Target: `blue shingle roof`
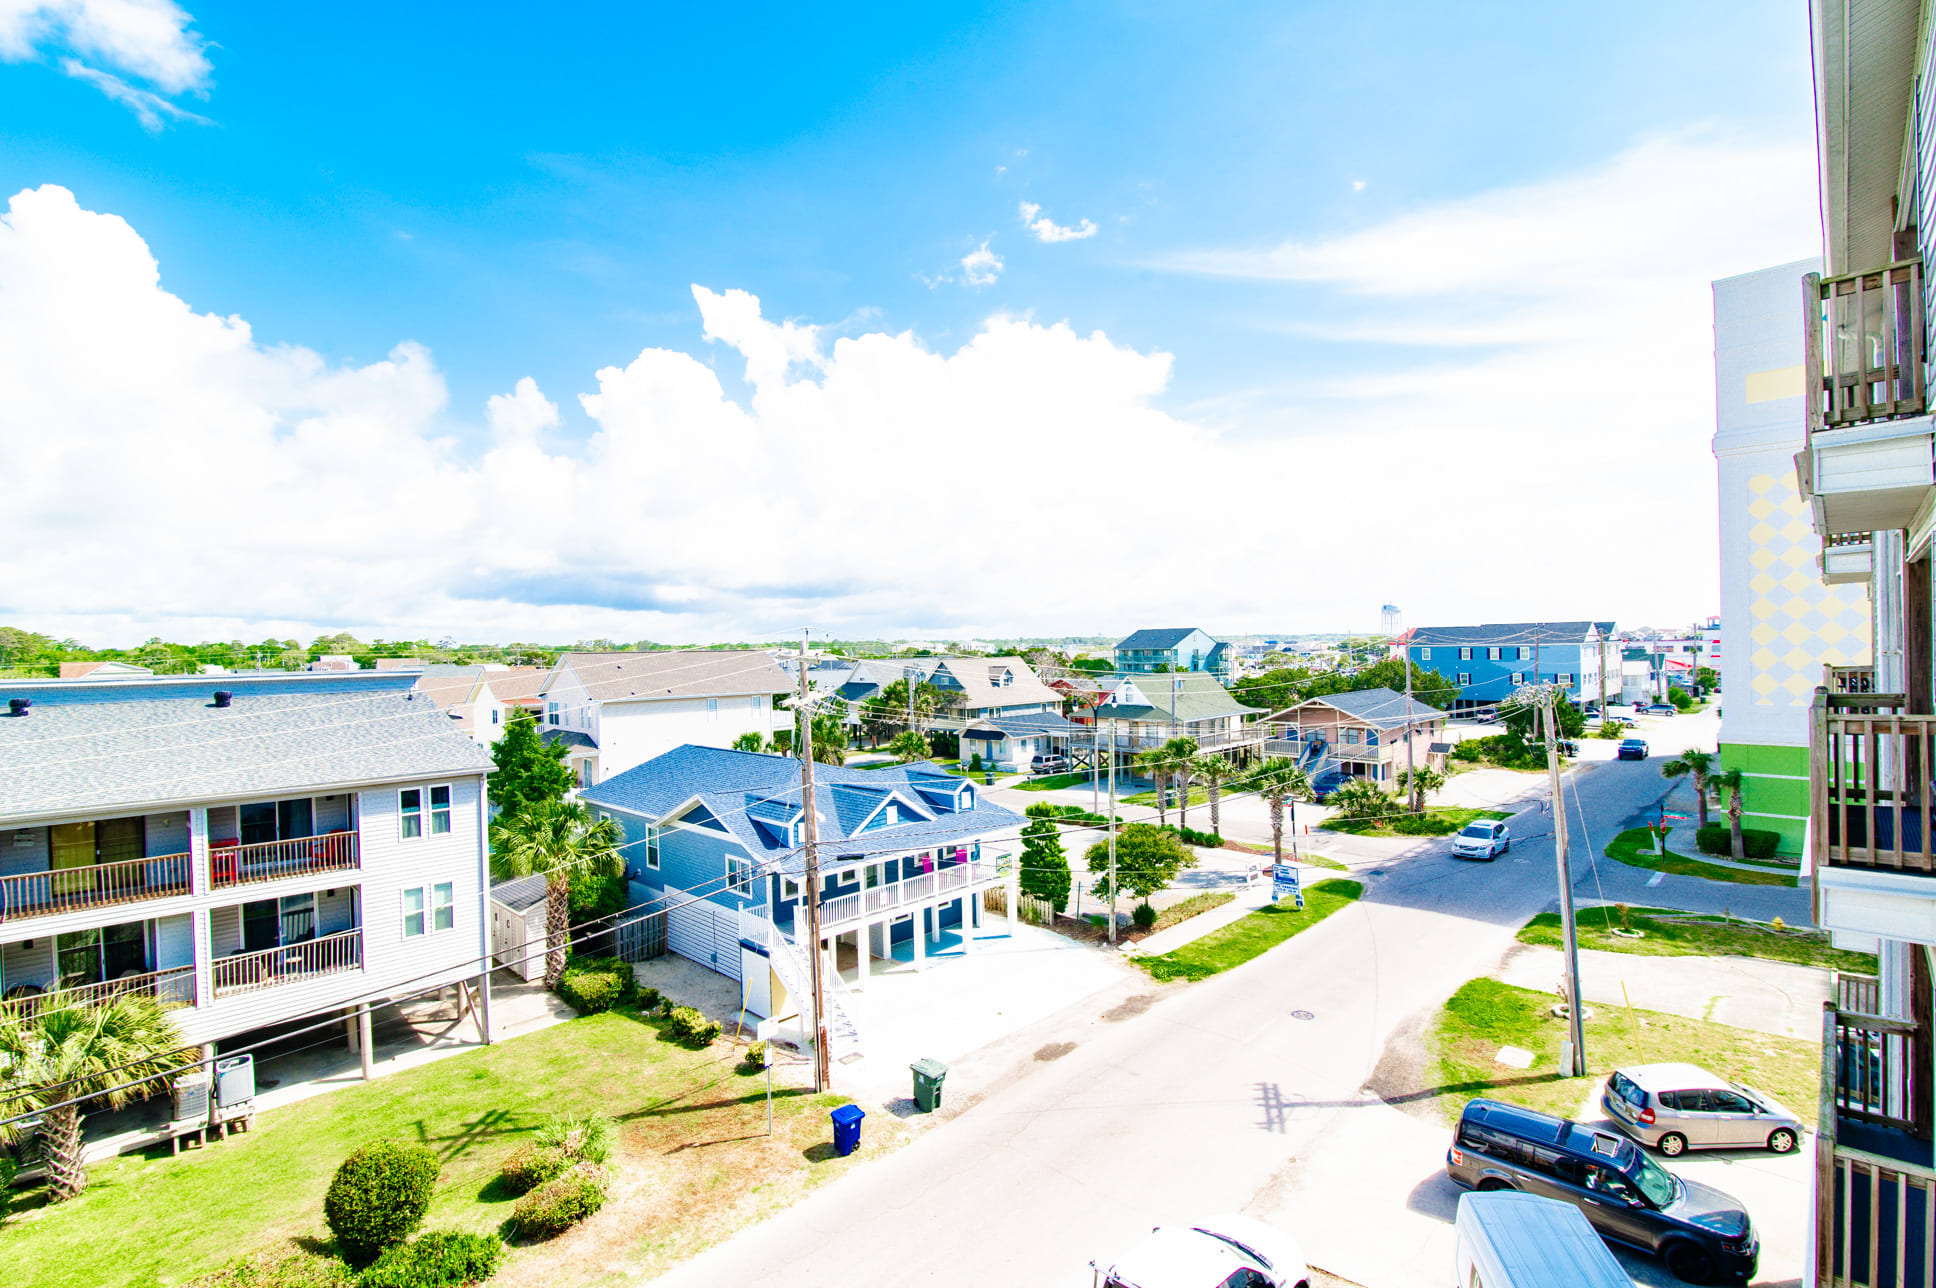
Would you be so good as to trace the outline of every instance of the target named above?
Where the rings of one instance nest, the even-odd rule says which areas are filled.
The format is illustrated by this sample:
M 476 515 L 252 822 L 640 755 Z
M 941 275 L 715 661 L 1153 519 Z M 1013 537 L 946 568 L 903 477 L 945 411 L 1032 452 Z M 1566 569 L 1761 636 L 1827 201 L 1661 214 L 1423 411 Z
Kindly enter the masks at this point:
M 805 868 L 802 854 L 753 818 L 776 818 L 782 806 L 797 812 L 801 798 L 800 763 L 794 758 L 694 746 L 688 743 L 579 793 L 585 803 L 655 821 L 695 799 L 755 857 L 766 860 L 779 871 L 797 873 Z M 941 813 L 937 808 L 967 783 L 924 761 L 912 765 L 865 771 L 835 766 L 816 766 L 816 811 L 823 869 L 837 867 L 842 861 L 961 842 L 1022 825 L 1022 816 L 976 796 L 974 809 Z M 910 812 L 934 817 L 856 832 L 890 795 L 905 801 Z
M 1148 628 L 1134 632 L 1114 646 L 1118 650 L 1171 649 L 1195 632 L 1198 628 Z

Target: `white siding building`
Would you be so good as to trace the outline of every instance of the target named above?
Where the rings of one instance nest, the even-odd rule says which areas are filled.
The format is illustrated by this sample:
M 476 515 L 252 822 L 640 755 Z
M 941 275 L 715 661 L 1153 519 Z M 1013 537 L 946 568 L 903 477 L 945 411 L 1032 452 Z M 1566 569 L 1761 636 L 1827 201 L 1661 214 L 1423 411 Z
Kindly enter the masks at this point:
M 485 976 L 487 880 L 484 780 L 489 756 L 412 688 L 413 674 L 361 672 L 206 678 L 17 682 L 0 689 L 9 710 L 0 723 L 0 1004 L 24 1008 L 139 989 L 165 1001 L 188 1042 L 211 1043 L 267 1025 Z

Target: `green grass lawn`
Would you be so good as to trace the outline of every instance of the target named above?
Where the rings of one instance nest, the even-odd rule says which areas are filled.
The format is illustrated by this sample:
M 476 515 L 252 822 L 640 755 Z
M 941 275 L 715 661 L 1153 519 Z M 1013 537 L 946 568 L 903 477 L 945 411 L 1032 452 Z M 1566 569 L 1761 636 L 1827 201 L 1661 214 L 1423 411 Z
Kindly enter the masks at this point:
M 1667 873 L 1743 884 L 1797 887 L 1797 876 L 1774 870 L 1745 870 L 1709 863 L 1669 851 L 1665 856 L 1653 853 L 1651 834 L 1647 828 L 1633 828 L 1622 832 L 1607 845 L 1605 852 L 1608 858 L 1633 866 Z
M 1624 921 L 1612 906 L 1582 909 L 1578 916 L 1579 942 L 1583 948 L 1656 956 L 1705 955 L 1741 955 L 1861 974 L 1877 974 L 1877 959 L 1872 955 L 1834 949 L 1825 933 L 1801 929 L 1778 929 L 1763 923 L 1654 908 L 1630 908 Z M 1561 947 L 1560 915 L 1546 912 L 1533 917 L 1518 933 L 1519 942 L 1542 946 Z M 1615 927 L 1643 932 L 1638 940 L 1611 933 Z
M 1406 813 L 1379 819 L 1354 819 L 1332 818 L 1319 825 L 1323 829 L 1360 835 L 1411 836 L 1444 836 L 1453 834 L 1476 819 L 1504 819 L 1511 816 L 1504 811 L 1456 807 L 1435 807 L 1417 815 Z
M 1767 1092 L 1811 1125 L 1815 1119 L 1821 1059 L 1819 1044 L 1662 1013 L 1594 1005 L 1584 1027 L 1587 1077 L 1563 1077 L 1558 1055 L 1568 1024 L 1551 1013 L 1554 995 L 1517 988 L 1486 978 L 1464 984 L 1439 1011 L 1429 1036 L 1429 1086 L 1412 1094 L 1409 1104 L 1434 1103 L 1444 1122 L 1452 1124 L 1471 1098 L 1484 1096 L 1575 1119 L 1599 1080 L 1618 1067 L 1636 1064 L 1685 1061 Z M 1528 1070 L 1498 1064 L 1497 1052 L 1508 1044 L 1534 1053 Z
M 1047 791 L 1087 787 L 1091 781 L 1087 773 L 1066 773 L 1030 779 L 1015 785 L 1016 789 L 1027 791 Z
M 906 1137 L 892 1116 L 872 1116 L 855 1160 L 834 1156 L 827 1110 L 847 1100 L 776 1081 L 773 1136 L 764 1135 L 764 1078 L 735 1071 L 741 1047 L 725 1039 L 697 1052 L 662 1038 L 657 1022 L 617 1011 L 583 1018 L 259 1114 L 253 1130 L 171 1158 L 166 1147 L 91 1165 L 89 1190 L 78 1200 L 47 1207 L 39 1190 L 22 1199 L 0 1237 L 13 1278 L 37 1288 L 112 1288 L 185 1283 L 240 1255 L 295 1240 L 327 1240 L 321 1202 L 338 1162 L 362 1143 L 384 1138 L 429 1144 L 444 1163 L 424 1229 L 498 1230 L 516 1201 L 493 1184 L 500 1161 L 552 1112 L 603 1113 L 619 1122 L 618 1179 L 607 1207 L 563 1242 L 513 1248 L 497 1281 L 576 1284 L 616 1273 L 630 1280 L 650 1277 Z M 798 1061 L 782 1070 L 789 1080 L 805 1067 Z
M 1154 788 L 1121 799 L 1124 804 L 1154 807 L 1157 805 L 1157 794 Z M 1193 787 L 1189 794 L 1189 805 L 1194 806 L 1208 805 L 1208 790 Z M 1174 804 L 1168 808 L 1177 808 Z
M 1363 890 L 1360 882 L 1329 878 L 1305 890 L 1305 908 L 1299 911 L 1289 899 L 1259 909 L 1170 953 L 1134 959 L 1158 981 L 1177 979 L 1200 980 L 1245 963 L 1309 928 L 1357 899 Z

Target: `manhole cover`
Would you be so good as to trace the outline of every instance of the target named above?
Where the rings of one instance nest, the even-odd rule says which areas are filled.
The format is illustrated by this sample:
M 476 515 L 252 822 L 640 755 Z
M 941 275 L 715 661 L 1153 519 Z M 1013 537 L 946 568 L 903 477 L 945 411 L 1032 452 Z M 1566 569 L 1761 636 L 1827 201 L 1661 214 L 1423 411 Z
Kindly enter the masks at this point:
M 1291 1011 L 1291 1018 L 1298 1020 L 1305 1021 L 1313 1020 L 1315 1018 L 1314 1013 L 1308 1010 L 1300 1009 Z

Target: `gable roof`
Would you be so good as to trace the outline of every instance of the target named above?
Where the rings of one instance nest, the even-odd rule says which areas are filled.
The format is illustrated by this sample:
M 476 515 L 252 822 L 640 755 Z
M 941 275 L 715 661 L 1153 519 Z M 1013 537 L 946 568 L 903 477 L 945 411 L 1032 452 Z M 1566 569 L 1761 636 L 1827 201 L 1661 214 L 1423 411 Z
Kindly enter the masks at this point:
M 1116 650 L 1160 650 L 1173 648 L 1200 628 L 1147 628 L 1137 630 L 1114 646 Z
M 565 653 L 559 657 L 539 694 L 547 693 L 560 674 L 569 668 L 593 700 L 611 701 L 785 693 L 794 687 L 794 679 L 765 652 L 746 650 L 669 650 L 648 652 L 604 653 Z
M 200 800 L 290 794 L 412 778 L 485 774 L 493 765 L 488 755 L 430 702 L 411 691 L 414 675 L 372 672 L 20 682 L 0 686 L 0 699 L 31 698 L 27 716 L 0 719 L 0 825 L 109 810 L 132 814 Z M 216 707 L 211 694 L 218 689 L 234 694 L 230 707 Z
M 1171 672 L 1119 677 L 1112 686 L 1109 699 L 1093 711 L 1097 718 L 1139 721 L 1170 720 L 1173 712 L 1177 723 L 1182 724 L 1217 718 L 1259 713 L 1266 709 L 1246 706 L 1238 702 L 1215 677 L 1203 672 Z M 1147 702 L 1119 703 L 1117 698 L 1132 686 Z
M 1411 646 L 1473 646 L 1553 644 L 1560 645 L 1584 643 L 1597 630 L 1597 624 L 1590 620 L 1500 623 L 1466 626 L 1418 628 L 1409 642 Z
M 1017 656 L 987 657 L 950 657 L 931 659 L 935 664 L 927 673 L 932 680 L 943 670 L 959 685 L 962 696 L 960 705 L 969 709 L 1044 704 L 1060 709 L 1062 695 L 1046 686 L 1023 659 Z M 996 685 L 993 678 L 1005 671 L 1011 675 L 1011 683 L 1005 687 Z
M 802 793 L 800 762 L 793 758 L 686 744 L 582 791 L 579 798 L 592 805 L 656 821 L 695 800 L 753 856 L 781 872 L 803 872 L 804 856 L 772 822 L 799 812 Z M 992 833 L 1019 828 L 1023 816 L 987 802 L 977 790 L 973 809 L 941 812 L 940 803 L 976 786 L 926 762 L 877 770 L 816 766 L 815 804 L 822 870 L 875 855 L 961 843 Z M 903 802 L 919 821 L 870 828 L 866 825 L 890 798 Z
M 1381 729 L 1395 728 L 1425 722 L 1444 721 L 1445 713 L 1388 688 L 1380 687 L 1313 697 L 1274 714 L 1270 720 L 1315 705 L 1327 706 L 1362 724 Z
M 519 667 L 488 671 L 480 677 L 498 703 L 536 709 L 541 705 L 539 696 L 550 673 L 549 668 L 535 667 Z

